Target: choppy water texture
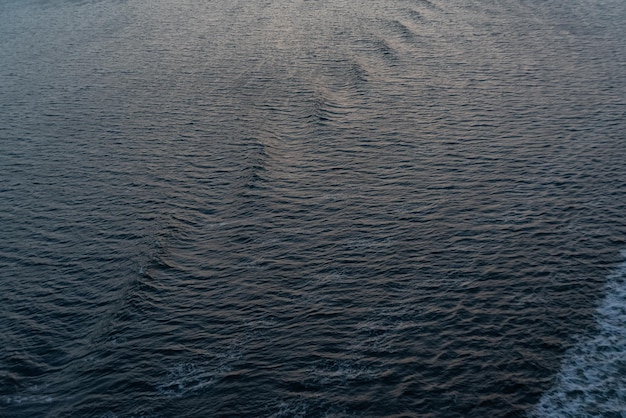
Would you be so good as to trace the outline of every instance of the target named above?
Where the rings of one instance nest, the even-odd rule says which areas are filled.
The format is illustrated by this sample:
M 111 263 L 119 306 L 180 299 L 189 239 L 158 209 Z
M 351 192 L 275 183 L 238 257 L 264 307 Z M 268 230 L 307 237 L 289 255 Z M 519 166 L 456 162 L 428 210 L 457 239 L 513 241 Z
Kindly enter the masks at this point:
M 0 8 L 0 415 L 10 417 L 227 417 L 379 417 L 623 416 L 626 410 L 626 286 L 622 251 L 626 246 L 626 2 L 619 0 L 98 0 L 4 0 Z

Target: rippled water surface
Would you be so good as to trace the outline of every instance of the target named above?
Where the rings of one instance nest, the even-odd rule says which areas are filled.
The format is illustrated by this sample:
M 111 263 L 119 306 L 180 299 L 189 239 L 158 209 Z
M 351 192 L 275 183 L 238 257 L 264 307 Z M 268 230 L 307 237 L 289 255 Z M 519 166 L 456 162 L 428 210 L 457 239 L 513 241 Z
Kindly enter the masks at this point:
M 626 410 L 626 238 L 626 3 L 621 0 L 87 0 L 4 0 L 0 12 L 0 417 L 103 417 L 379 417 L 622 416 Z

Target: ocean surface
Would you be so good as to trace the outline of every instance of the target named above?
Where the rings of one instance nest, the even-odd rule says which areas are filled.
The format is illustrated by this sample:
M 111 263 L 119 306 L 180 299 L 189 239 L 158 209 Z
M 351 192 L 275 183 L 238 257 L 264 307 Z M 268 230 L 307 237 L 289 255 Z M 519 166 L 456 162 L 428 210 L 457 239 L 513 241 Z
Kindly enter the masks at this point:
M 626 1 L 613 0 L 1 0 L 0 5 L 0 417 L 626 417 Z

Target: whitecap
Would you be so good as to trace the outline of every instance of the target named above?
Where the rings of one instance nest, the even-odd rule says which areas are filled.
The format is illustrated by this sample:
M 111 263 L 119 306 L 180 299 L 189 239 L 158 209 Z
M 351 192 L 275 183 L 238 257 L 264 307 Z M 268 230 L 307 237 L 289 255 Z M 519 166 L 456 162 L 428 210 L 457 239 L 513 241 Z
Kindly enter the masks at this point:
M 606 295 L 597 309 L 597 333 L 583 340 L 567 351 L 554 387 L 545 393 L 529 415 L 535 417 L 626 417 L 626 262 L 624 262 L 607 278 Z M 621 254 L 626 258 L 626 249 Z

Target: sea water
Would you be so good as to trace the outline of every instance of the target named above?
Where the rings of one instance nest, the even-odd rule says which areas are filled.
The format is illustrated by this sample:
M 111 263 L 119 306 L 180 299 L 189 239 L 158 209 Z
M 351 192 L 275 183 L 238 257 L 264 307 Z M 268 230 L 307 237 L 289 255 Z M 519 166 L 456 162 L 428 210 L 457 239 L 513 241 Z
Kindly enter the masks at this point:
M 0 12 L 0 417 L 167 417 L 171 416 L 370 417 L 623 416 L 626 409 L 624 301 L 626 109 L 626 3 L 620 0 L 374 0 L 370 1 L 320 0 L 4 0 Z

